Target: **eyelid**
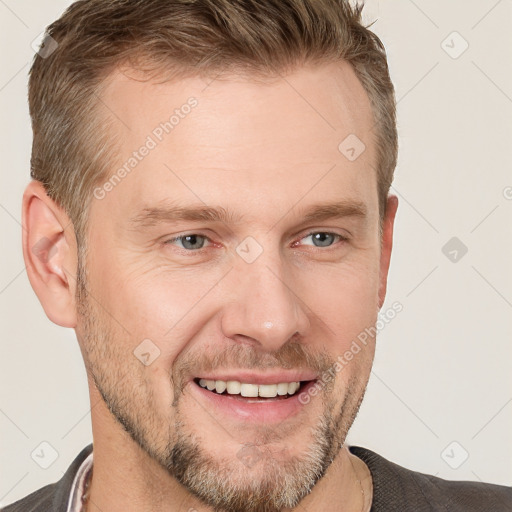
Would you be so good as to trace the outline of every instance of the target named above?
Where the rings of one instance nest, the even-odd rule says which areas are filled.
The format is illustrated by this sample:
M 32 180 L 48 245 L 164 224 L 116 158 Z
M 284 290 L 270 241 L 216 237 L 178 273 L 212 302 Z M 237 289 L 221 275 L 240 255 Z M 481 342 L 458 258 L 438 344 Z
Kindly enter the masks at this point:
M 327 229 L 312 229 L 314 230 L 310 230 L 299 239 L 315 234 L 320 233 L 330 234 L 338 236 L 343 239 L 349 239 L 349 234 L 347 233 L 348 234 L 339 233 L 338 231 L 334 231 Z

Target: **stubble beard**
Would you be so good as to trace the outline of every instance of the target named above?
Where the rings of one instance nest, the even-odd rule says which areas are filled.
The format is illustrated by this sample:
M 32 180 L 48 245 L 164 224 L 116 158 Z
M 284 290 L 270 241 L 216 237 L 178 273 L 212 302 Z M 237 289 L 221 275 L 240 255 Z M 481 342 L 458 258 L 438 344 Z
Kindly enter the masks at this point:
M 275 512 L 295 508 L 323 476 L 341 449 L 349 429 L 357 414 L 365 393 L 367 381 L 350 380 L 343 403 L 335 415 L 336 401 L 328 386 L 322 392 L 323 414 L 310 430 L 311 441 L 301 457 L 293 456 L 285 460 L 274 458 L 264 444 L 249 445 L 254 452 L 253 460 L 218 460 L 208 454 L 198 439 L 183 422 L 180 407 L 184 393 L 174 384 L 176 398 L 171 406 L 174 410 L 174 429 L 169 426 L 167 439 L 155 438 L 155 432 L 165 432 L 161 417 L 150 405 L 153 394 L 144 378 L 142 368 L 138 373 L 141 386 L 134 390 L 123 384 L 124 375 L 120 368 L 131 369 L 130 364 L 126 364 L 126 358 L 116 351 L 116 337 L 111 326 L 101 320 L 100 312 L 88 300 L 83 273 L 78 283 L 79 312 L 83 323 L 82 338 L 82 348 L 88 372 L 111 414 L 139 447 L 166 470 L 168 474 L 206 505 L 216 512 Z

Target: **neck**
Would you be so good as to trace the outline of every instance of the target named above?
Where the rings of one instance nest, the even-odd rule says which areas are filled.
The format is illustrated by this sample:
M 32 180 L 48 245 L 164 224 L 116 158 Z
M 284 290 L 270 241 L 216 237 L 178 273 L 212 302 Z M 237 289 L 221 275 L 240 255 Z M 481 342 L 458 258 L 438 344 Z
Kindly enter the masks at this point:
M 371 474 L 365 463 L 349 451 L 348 447 L 344 445 L 324 476 L 317 484 L 309 495 L 305 497 L 294 512 L 305 510 L 330 510 L 338 512 L 370 512 L 373 491 Z

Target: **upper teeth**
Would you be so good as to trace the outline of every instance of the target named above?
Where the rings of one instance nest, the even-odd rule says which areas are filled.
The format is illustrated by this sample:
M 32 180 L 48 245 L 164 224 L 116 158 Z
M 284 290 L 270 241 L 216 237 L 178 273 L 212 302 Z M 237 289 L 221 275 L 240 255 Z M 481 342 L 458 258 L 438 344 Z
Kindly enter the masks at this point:
M 286 382 L 275 384 L 264 384 L 260 385 L 248 383 L 242 383 L 238 381 L 226 381 L 216 380 L 200 379 L 199 384 L 201 387 L 206 388 L 211 391 L 215 390 L 219 394 L 227 390 L 227 394 L 240 394 L 245 397 L 265 397 L 270 398 L 275 397 L 278 395 L 292 395 L 300 388 L 300 382 Z

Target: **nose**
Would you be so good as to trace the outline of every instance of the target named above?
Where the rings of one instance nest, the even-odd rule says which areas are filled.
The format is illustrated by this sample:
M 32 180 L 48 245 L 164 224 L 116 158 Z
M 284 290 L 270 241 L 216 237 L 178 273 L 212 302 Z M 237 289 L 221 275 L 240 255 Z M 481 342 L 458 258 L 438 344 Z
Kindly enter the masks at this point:
M 230 274 L 230 287 L 236 292 L 229 294 L 231 299 L 224 308 L 221 322 L 223 335 L 241 343 L 247 343 L 257 346 L 266 351 L 276 351 L 296 334 L 303 335 L 309 327 L 309 319 L 306 313 L 306 307 L 297 294 L 289 285 L 290 275 L 286 276 L 281 263 L 273 264 L 267 259 L 262 258 L 250 264 L 241 261 Z

